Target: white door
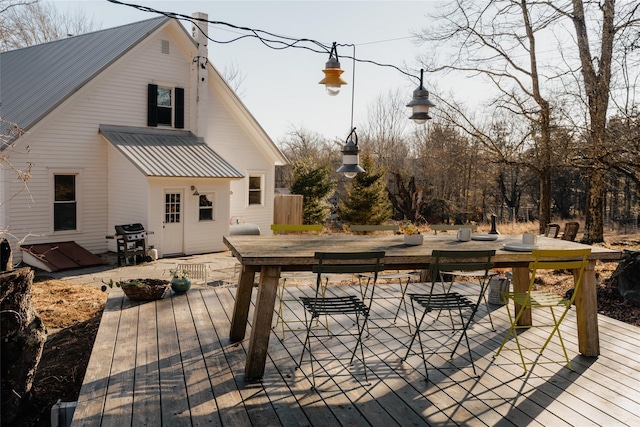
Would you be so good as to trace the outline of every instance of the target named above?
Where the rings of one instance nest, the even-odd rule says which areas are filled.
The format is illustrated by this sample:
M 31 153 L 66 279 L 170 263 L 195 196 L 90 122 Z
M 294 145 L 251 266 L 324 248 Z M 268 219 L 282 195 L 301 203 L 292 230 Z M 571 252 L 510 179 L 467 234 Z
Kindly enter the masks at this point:
M 183 242 L 184 244 L 183 211 L 182 206 L 183 194 L 181 191 L 165 191 L 164 213 L 162 244 L 162 251 L 163 255 L 184 254 Z

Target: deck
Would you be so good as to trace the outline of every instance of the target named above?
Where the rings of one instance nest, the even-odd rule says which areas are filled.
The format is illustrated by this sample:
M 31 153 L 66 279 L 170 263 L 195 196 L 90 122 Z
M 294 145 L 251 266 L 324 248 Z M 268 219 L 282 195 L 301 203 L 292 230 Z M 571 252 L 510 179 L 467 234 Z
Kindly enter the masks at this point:
M 231 343 L 228 337 L 236 287 L 193 288 L 185 295 L 168 294 L 160 301 L 140 304 L 131 302 L 118 290 L 111 293 L 107 302 L 73 419 L 73 426 L 176 426 L 215 425 L 223 426 L 268 425 L 352 426 L 369 425 L 386 427 L 394 425 L 537 425 L 541 426 L 640 425 L 640 348 L 638 328 L 605 317 L 599 316 L 601 355 L 597 358 L 586 358 L 578 354 L 574 309 L 566 318 L 561 330 L 575 371 L 571 371 L 562 364 L 538 364 L 524 376 L 515 352 L 504 352 L 496 359 L 492 358 L 508 325 L 505 307 L 491 306 L 496 332 L 491 329 L 485 308 L 481 308 L 477 322 L 469 332 L 478 375 L 474 376 L 464 345 L 452 360 L 440 353 L 429 356 L 430 382 L 424 380 L 422 359 L 414 354 L 401 363 L 409 338 L 407 320 L 390 321 L 399 301 L 396 285 L 378 285 L 376 296 L 386 297 L 376 300 L 370 324 L 370 336 L 366 339 L 370 385 L 363 386 L 362 366 L 358 361 L 349 370 L 335 361 L 325 367 L 333 376 L 316 377 L 317 391 L 311 391 L 310 367 L 306 357 L 301 370 L 295 369 L 302 347 L 302 323 L 288 322 L 283 341 L 280 325 L 272 332 L 265 374 L 260 383 L 246 383 L 243 377 L 247 342 Z M 295 298 L 312 291 L 309 286 L 287 286 L 283 314 L 290 321 L 303 317 L 302 305 Z M 323 350 L 345 355 L 348 350 L 332 338 L 323 344 Z M 533 329 L 520 335 L 526 342 L 542 343 L 541 331 Z M 560 359 L 559 345 L 552 343 L 543 356 Z M 348 286 L 330 286 L 331 293 L 358 292 Z

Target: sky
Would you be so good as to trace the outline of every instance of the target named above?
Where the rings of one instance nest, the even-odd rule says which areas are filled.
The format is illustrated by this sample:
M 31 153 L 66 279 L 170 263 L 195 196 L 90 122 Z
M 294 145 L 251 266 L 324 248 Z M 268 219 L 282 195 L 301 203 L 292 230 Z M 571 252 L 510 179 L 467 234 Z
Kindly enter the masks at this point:
M 197 1 L 141 1 L 129 0 L 125 2 L 188 15 L 197 12 L 207 12 L 210 21 L 220 21 L 242 27 L 248 27 L 298 39 L 312 39 L 329 46 L 333 42 L 356 45 L 354 47 L 338 47 L 338 55 L 353 56 L 354 48 L 356 58 L 393 65 L 403 70 L 411 69 L 412 78 L 393 68 L 358 62 L 354 64 L 351 59 L 340 59 L 343 77 L 348 83 L 335 98 L 328 96 L 323 85 L 317 83 L 324 77 L 322 70 L 330 54 L 294 48 L 276 50 L 266 47 L 256 38 L 243 39 L 229 44 L 209 43 L 209 60 L 223 75 L 231 69 L 237 69 L 242 80 L 237 91 L 242 101 L 273 140 L 280 143 L 292 129 L 304 129 L 327 138 L 346 139 L 352 126 L 365 126 L 369 108 L 380 98 L 384 99 L 397 91 L 409 102 L 419 83 L 419 64 L 416 58 L 428 46 L 416 44 L 411 32 L 427 29 L 432 25 L 429 15 L 437 5 L 437 1 Z M 80 1 L 52 0 L 60 12 L 83 11 L 99 28 L 104 29 L 152 18 L 158 14 L 140 11 L 128 6 L 114 4 L 104 0 L 84 0 Z M 220 40 L 228 40 L 239 35 L 227 27 L 209 26 L 209 37 Z M 448 90 L 461 82 L 449 84 L 439 82 L 438 88 Z M 425 74 L 424 87 L 431 91 L 429 76 Z M 407 118 L 411 114 L 407 107 Z

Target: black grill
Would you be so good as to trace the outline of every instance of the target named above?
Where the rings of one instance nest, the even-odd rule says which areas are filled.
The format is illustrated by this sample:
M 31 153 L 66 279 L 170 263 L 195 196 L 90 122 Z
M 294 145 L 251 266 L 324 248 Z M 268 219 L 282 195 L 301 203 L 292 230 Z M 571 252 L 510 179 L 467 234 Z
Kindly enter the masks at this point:
M 118 262 L 118 266 L 125 265 L 134 265 L 140 262 L 149 261 L 146 251 L 146 241 L 147 233 L 143 225 L 139 223 L 133 223 L 135 224 L 115 225 L 117 244 Z

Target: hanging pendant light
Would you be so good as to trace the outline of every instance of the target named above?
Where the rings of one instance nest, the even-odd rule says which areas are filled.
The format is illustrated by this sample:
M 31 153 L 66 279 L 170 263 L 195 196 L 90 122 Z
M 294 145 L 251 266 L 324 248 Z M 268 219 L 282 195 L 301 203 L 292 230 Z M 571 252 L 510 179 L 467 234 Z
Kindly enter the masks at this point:
M 435 106 L 433 102 L 429 100 L 429 93 L 423 86 L 423 76 L 424 70 L 421 68 L 420 75 L 420 85 L 413 93 L 413 98 L 406 106 L 412 108 L 412 114 L 409 119 L 414 120 L 416 124 L 424 124 L 428 120 L 433 118 L 428 114 L 429 108 Z
M 331 50 L 329 59 L 326 63 L 323 72 L 325 76 L 318 84 L 324 84 L 328 95 L 333 96 L 337 95 L 340 91 L 340 86 L 348 84 L 339 77 L 344 71 L 340 69 L 340 63 L 338 59 L 336 43 L 334 42 Z
M 343 164 L 336 172 L 344 174 L 346 178 L 354 178 L 358 172 L 366 172 L 363 168 L 359 166 L 359 155 L 357 135 L 355 126 L 348 136 L 342 151 L 343 155 Z M 355 143 L 351 136 L 355 136 Z

